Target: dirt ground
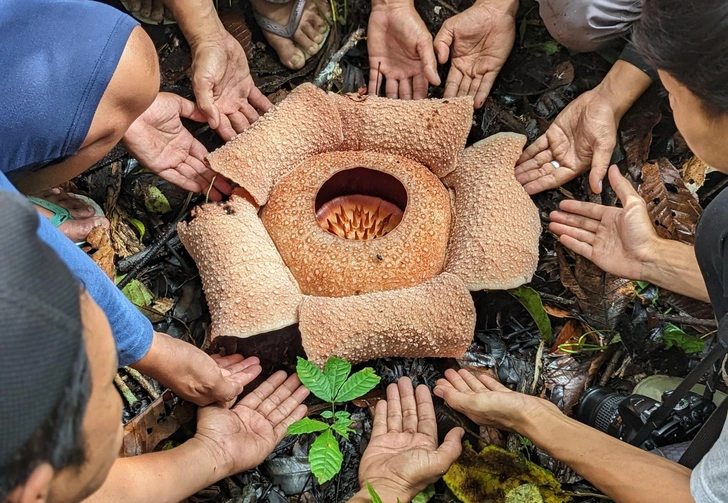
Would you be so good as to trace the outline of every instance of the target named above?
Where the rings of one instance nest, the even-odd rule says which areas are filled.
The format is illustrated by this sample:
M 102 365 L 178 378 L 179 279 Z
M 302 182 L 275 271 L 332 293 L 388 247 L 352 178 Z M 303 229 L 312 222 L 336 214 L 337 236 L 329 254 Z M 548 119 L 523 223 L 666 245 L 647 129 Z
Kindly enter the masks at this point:
M 357 466 L 371 429 L 371 405 L 382 396 L 385 385 L 405 375 L 431 387 L 446 368 L 460 366 L 492 373 L 511 388 L 548 398 L 570 414 L 585 388 L 601 383 L 628 392 L 640 379 L 659 372 L 683 377 L 701 355 L 700 344 L 691 355 L 684 350 L 688 344 L 710 336 L 716 325 L 709 306 L 645 285 L 611 276 L 564 249 L 547 229 L 548 215 L 565 198 L 616 203 L 611 188 L 600 198 L 590 193 L 584 177 L 534 197 L 545 225 L 540 247 L 541 261 L 531 286 L 540 296 L 555 337 L 543 343 L 533 316 L 507 291 L 474 294 L 478 316 L 473 345 L 463 360 L 414 359 L 383 359 L 367 363 L 383 378 L 380 386 L 365 398 L 346 405 L 354 420 L 355 434 L 341 446 L 345 461 L 340 475 L 320 487 L 303 462 L 311 439 L 306 436 L 287 438 L 262 467 L 226 479 L 188 499 L 192 502 L 342 502 L 358 488 Z M 145 172 L 119 146 L 93 169 L 73 182 L 103 205 L 112 222 L 111 242 L 96 245 L 99 253 L 111 254 L 117 279 L 126 274 L 127 293 L 155 323 L 155 328 L 205 348 L 209 315 L 195 266 L 174 232 L 175 223 L 188 217 L 191 208 L 205 199 L 176 188 Z M 617 54 L 572 54 L 554 42 L 540 22 L 534 0 L 521 2 L 515 48 L 484 107 L 477 111 L 468 144 L 500 131 L 516 131 L 535 140 L 570 100 L 599 83 Z M 647 201 L 668 201 L 650 208 L 656 227 L 667 236 L 690 243 L 700 211 L 726 183 L 720 173 L 707 174 L 676 132 L 668 104 L 655 85 L 621 122 L 619 151 L 614 160 L 636 183 L 653 188 L 642 193 Z M 300 83 L 314 80 L 332 52 L 357 28 L 366 26 L 370 4 L 364 0 L 348 0 L 346 24 L 337 24 L 324 51 L 296 73 L 281 67 L 273 51 L 267 46 L 247 4 L 220 2 L 219 8 L 231 31 L 248 45 L 251 71 L 260 89 L 275 100 Z M 436 406 L 442 432 L 457 424 L 465 427 L 472 446 L 495 442 L 552 471 L 572 494 L 591 493 L 595 490 L 565 467 L 517 436 L 482 430 L 438 401 Z M 261 357 L 266 373 L 279 369 L 293 370 L 296 356 L 303 354 L 295 327 L 243 341 L 218 339 L 214 346 Z M 163 89 L 192 97 L 188 71 L 191 57 L 177 26 L 147 27 L 159 49 Z M 366 43 L 362 41 L 342 59 L 342 75 L 331 84 L 334 90 L 354 91 L 367 81 Z M 446 18 L 469 7 L 469 0 L 418 0 L 415 5 L 434 35 Z M 170 448 L 194 432 L 194 408 L 170 398 L 162 407 L 162 413 L 176 418 L 181 427 L 157 448 Z M 149 393 L 125 371 L 119 375 L 141 401 L 124 411 L 127 422 L 152 402 Z M 211 151 L 223 142 L 205 126 L 190 123 L 190 129 Z M 443 482 L 437 482 L 431 502 L 457 501 Z M 298 490 L 285 495 L 279 486 L 284 478 Z M 575 496 L 574 501 L 602 501 L 592 496 Z M 441 97 L 443 88 L 431 88 L 431 97 Z M 655 170 L 641 170 L 650 161 L 658 161 Z M 316 399 L 309 399 L 312 413 L 317 410 Z M 443 82 L 448 71 L 446 66 L 439 69 Z

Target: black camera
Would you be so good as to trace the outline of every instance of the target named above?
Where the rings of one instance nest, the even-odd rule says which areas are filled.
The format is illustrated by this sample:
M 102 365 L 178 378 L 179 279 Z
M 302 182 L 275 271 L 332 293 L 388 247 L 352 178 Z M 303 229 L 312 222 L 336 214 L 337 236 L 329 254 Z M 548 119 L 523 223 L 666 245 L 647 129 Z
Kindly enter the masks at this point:
M 636 394 L 626 395 L 618 393 L 606 387 L 599 386 L 588 389 L 582 396 L 577 406 L 575 419 L 628 443 L 632 442 L 638 432 L 661 403 L 651 398 Z M 692 440 L 708 417 L 716 408 L 713 401 L 690 391 L 685 397 L 681 399 L 668 416 L 639 447 L 648 450 L 664 446 Z M 671 391 L 666 391 L 662 397 L 663 401 L 670 395 Z

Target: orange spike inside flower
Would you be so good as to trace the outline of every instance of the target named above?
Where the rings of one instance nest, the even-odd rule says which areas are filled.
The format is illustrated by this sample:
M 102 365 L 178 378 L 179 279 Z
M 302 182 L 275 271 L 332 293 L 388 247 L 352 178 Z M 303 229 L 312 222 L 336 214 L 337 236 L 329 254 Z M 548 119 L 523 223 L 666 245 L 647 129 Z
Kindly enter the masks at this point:
M 399 207 L 377 196 L 357 195 L 339 196 L 321 206 L 316 214 L 317 221 L 322 228 L 344 239 L 361 240 L 373 239 L 384 236 L 395 228 L 401 221 L 403 213 Z

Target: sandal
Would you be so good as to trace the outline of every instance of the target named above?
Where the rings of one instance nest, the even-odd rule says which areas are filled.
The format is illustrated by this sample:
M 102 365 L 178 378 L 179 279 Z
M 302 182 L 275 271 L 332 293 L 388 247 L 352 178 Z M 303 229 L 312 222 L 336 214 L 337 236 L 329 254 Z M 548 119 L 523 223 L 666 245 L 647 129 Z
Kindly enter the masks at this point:
M 259 13 L 254 9 L 254 16 L 260 28 L 265 31 L 293 41 L 293 37 L 301 21 L 305 8 L 307 0 L 265 0 L 270 3 L 281 4 L 292 2 L 294 3 L 287 25 L 283 25 L 268 18 Z M 330 31 L 330 27 L 328 27 L 322 38 L 322 42 L 317 45 L 317 49 L 316 53 L 317 55 L 326 42 Z M 312 57 L 307 51 L 302 49 L 306 61 Z
M 51 212 L 53 215 L 49 220 L 52 225 L 57 228 L 67 221 L 74 219 L 69 210 L 62 206 L 37 196 L 25 196 L 29 201 L 36 206 L 43 208 Z M 104 217 L 105 213 L 99 205 L 89 197 L 77 194 L 69 194 L 74 197 L 81 200 L 86 204 L 95 209 L 94 217 Z M 74 243 L 80 247 L 85 244 L 85 240 Z
M 129 14 L 142 23 L 155 26 L 160 25 L 164 25 L 177 24 L 176 20 L 174 20 L 171 14 L 165 6 L 163 20 L 160 22 L 154 20 L 148 17 L 142 15 L 137 11 L 131 11 L 128 6 L 128 2 L 121 0 L 122 5 L 126 9 Z

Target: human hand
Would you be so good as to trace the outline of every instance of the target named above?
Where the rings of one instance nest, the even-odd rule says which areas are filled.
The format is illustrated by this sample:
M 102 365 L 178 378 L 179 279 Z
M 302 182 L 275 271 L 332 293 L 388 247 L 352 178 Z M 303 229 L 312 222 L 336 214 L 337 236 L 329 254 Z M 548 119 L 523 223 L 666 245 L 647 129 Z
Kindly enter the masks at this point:
M 603 179 L 606 175 L 617 138 L 617 130 L 621 115 L 617 110 L 616 104 L 594 89 L 584 93 L 569 104 L 557 117 L 545 133 L 526 149 L 518 161 L 515 172 L 517 178 L 529 195 L 558 187 L 591 168 L 589 180 L 593 193 L 601 193 Z M 561 167 L 557 168 L 551 163 L 554 159 Z
M 370 70 L 368 90 L 371 95 L 378 94 L 384 77 L 386 77 L 385 91 L 387 98 L 416 99 L 427 98 L 428 81 L 435 86 L 440 84 L 432 42 L 431 34 L 411 3 L 405 2 L 390 4 L 374 1 L 368 23 L 367 42 Z
M 210 356 L 191 344 L 155 331 L 152 345 L 146 355 L 136 363 L 132 367 L 162 383 L 183 399 L 201 406 L 217 403 L 231 405 L 243 391 L 244 386 L 253 381 L 262 371 L 258 357 L 245 358 L 241 355 L 232 355 L 224 357 L 217 355 Z
M 609 182 L 622 203 L 622 208 L 571 200 L 565 200 L 560 203 L 560 211 L 551 212 L 549 229 L 558 235 L 561 243 L 568 248 L 590 260 L 605 271 L 619 277 L 638 280 L 643 278 L 643 267 L 650 257 L 654 256 L 660 240 L 654 229 L 644 201 L 628 181 L 621 175 L 617 166 L 613 165 L 609 170 Z
M 474 108 L 482 107 L 498 74 L 505 63 L 514 44 L 516 32 L 515 25 L 515 15 L 518 5 L 518 0 L 506 0 L 476 4 L 462 12 L 446 20 L 434 39 L 434 46 L 439 63 L 443 64 L 452 56 L 451 65 L 445 85 L 444 98 L 469 95 L 474 97 Z
M 397 384 L 391 384 L 387 389 L 387 399 L 377 403 L 370 441 L 360 461 L 359 480 L 362 488 L 368 481 L 385 501 L 409 501 L 429 484 L 438 480 L 461 453 L 462 428 L 453 428 L 446 436 L 443 443 L 438 447 L 437 425 L 430 390 L 422 384 L 414 392 L 410 378 L 402 377 Z
M 204 162 L 207 150 L 182 124 L 181 117 L 204 122 L 205 118 L 192 102 L 172 93 L 159 93 L 152 105 L 130 125 L 122 140 L 129 153 L 139 161 L 145 168 L 171 183 L 189 191 L 207 193 L 211 199 L 217 201 L 222 199 L 222 194 L 230 195 L 232 187 L 224 178 L 208 168 Z
M 449 406 L 467 416 L 479 425 L 512 431 L 517 431 L 524 418 L 539 414 L 543 407 L 559 408 L 545 400 L 521 393 L 514 392 L 487 375 L 476 376 L 464 369 L 457 371 L 450 369 L 445 372 L 445 378 L 438 380 L 434 390 L 434 394 L 444 399 Z
M 273 106 L 266 96 L 256 87 L 250 74 L 246 56 L 242 46 L 223 28 L 216 35 L 190 42 L 192 57 L 192 82 L 197 104 L 211 128 L 217 132 L 227 142 L 259 118 L 259 111 L 265 113 Z
M 195 438 L 204 442 L 216 455 L 224 469 L 219 478 L 241 472 L 259 465 L 273 450 L 285 436 L 288 428 L 291 424 L 305 416 L 308 407 L 301 404 L 310 392 L 300 382 L 296 374 L 288 377 L 285 372 L 279 370 L 230 409 L 215 405 L 202 408 L 198 411 L 197 429 Z

